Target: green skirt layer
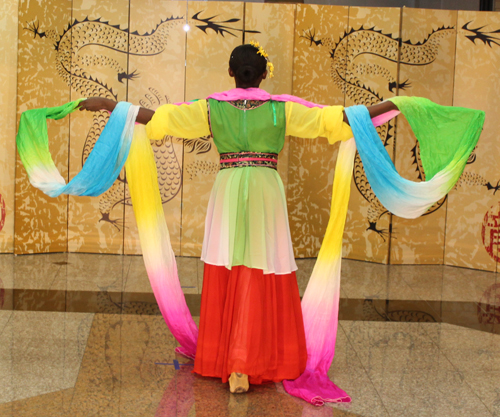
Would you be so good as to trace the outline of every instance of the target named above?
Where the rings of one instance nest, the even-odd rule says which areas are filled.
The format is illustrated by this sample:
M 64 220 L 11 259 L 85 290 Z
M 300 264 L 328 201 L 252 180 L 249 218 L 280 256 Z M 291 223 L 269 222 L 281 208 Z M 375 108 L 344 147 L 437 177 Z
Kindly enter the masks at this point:
M 274 169 L 262 167 L 241 167 L 221 170 L 217 176 L 208 205 L 202 256 L 202 260 L 210 264 L 228 267 L 242 265 L 263 270 L 264 273 L 287 274 L 297 269 L 294 257 L 289 228 L 285 194 L 282 182 L 278 174 Z

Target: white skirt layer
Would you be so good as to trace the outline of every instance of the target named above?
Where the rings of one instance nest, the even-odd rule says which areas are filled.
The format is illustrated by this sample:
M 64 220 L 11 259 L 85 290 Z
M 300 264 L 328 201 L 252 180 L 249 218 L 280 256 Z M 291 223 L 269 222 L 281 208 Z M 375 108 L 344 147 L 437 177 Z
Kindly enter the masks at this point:
M 277 172 L 273 169 L 262 167 L 225 168 L 219 172 L 212 190 L 207 211 L 204 240 L 201 260 L 212 265 L 224 266 L 229 268 L 240 265 L 263 270 L 265 274 L 288 274 L 297 269 L 292 246 L 283 184 Z

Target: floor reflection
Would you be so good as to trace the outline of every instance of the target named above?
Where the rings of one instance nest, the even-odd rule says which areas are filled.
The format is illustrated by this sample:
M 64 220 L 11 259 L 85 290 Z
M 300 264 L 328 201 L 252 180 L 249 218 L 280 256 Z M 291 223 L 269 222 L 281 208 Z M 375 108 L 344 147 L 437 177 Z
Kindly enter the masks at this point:
M 328 376 L 352 396 L 353 403 L 326 406 L 318 408 L 286 394 L 281 384 L 254 385 L 246 395 L 230 395 L 227 385 L 214 378 L 204 378 L 192 373 L 192 361 L 175 354 L 176 343 L 160 316 L 111 314 L 55 313 L 4 311 L 0 315 L 0 416 L 180 416 L 369 416 L 491 416 L 500 414 L 498 382 L 500 375 L 500 336 L 493 334 L 441 323 L 403 323 L 380 321 L 341 321 L 337 338 L 336 354 Z
M 192 373 L 192 362 L 173 353 L 177 344 L 160 316 L 139 257 L 55 254 L 29 257 L 0 256 L 0 417 L 41 416 L 331 416 L 500 416 L 500 285 L 497 274 L 438 266 L 410 267 L 377 265 L 354 261 L 344 261 L 339 327 L 335 357 L 328 376 L 354 398 L 352 403 L 317 408 L 285 393 L 281 384 L 253 386 L 247 395 L 234 395 L 217 379 L 200 377 Z M 179 261 L 180 278 L 192 315 L 198 320 L 202 279 L 199 261 L 193 257 Z M 298 265 L 307 272 L 315 260 L 301 260 Z M 301 292 L 307 283 L 307 273 L 298 276 Z M 95 262 L 90 271 L 85 271 L 85 262 Z
M 9 358 L 9 367 L 15 372 L 21 372 L 22 364 L 35 363 L 39 351 L 52 351 L 44 360 L 46 370 L 59 365 L 66 370 L 60 374 L 51 374 L 52 392 L 29 390 L 27 384 L 33 387 L 46 382 L 43 375 L 35 373 L 23 375 L 32 383 L 21 383 L 14 374 L 8 379 L 2 379 L 2 390 L 12 392 L 11 397 L 4 397 L 0 402 L 0 416 L 167 416 L 298 416 L 353 415 L 346 411 L 338 410 L 333 414 L 333 409 L 328 407 L 319 409 L 286 394 L 280 384 L 269 384 L 252 387 L 246 395 L 234 395 L 229 393 L 227 384 L 222 384 L 218 379 L 201 377 L 193 373 L 193 361 L 173 353 L 177 344 L 167 329 L 161 317 L 129 315 L 97 314 L 93 316 L 92 324 L 84 338 L 84 343 L 81 356 L 69 354 L 69 347 L 60 355 L 52 349 L 55 339 L 61 341 L 63 346 L 71 346 L 79 327 L 78 319 L 88 322 L 88 315 L 61 313 L 14 312 L 15 317 L 10 318 L 10 329 L 5 329 L 1 335 L 2 347 L 10 346 L 2 351 L 2 359 Z M 37 338 L 37 349 L 20 350 L 19 340 L 31 336 L 41 328 L 46 329 L 43 337 Z M 64 375 L 69 368 L 77 370 L 70 387 L 63 387 Z M 24 327 L 25 333 L 21 337 L 15 330 L 16 326 Z M 34 315 L 42 315 L 31 324 Z

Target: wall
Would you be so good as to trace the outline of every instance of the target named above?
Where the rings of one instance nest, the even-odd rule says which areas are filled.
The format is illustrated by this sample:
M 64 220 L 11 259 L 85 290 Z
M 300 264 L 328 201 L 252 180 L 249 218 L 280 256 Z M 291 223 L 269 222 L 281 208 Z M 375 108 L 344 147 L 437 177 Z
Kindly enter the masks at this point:
M 81 97 L 100 95 L 119 100 L 128 100 L 153 109 L 164 103 L 188 100 L 233 87 L 227 73 L 227 56 L 235 46 L 252 39 L 261 40 L 276 66 L 276 77 L 262 84 L 271 93 L 289 93 L 324 104 L 373 104 L 394 95 L 420 95 L 442 104 L 479 108 L 487 111 L 487 122 L 479 144 L 457 188 L 422 218 L 410 221 L 392 216 L 380 205 L 366 181 L 361 163 L 357 158 L 344 242 L 344 257 L 383 263 L 450 264 L 493 271 L 497 269 L 500 225 L 497 160 L 500 152 L 495 126 L 500 92 L 495 79 L 500 57 L 500 14 L 484 12 L 389 8 L 220 2 L 188 2 L 162 1 L 115 0 L 98 4 L 89 0 L 68 1 L 56 0 L 41 5 L 22 0 L 17 13 L 13 2 L 10 23 L 2 29 L 13 38 L 19 14 L 19 34 L 17 92 L 17 115 L 29 108 L 53 106 Z M 6 222 L 0 234 L 0 248 L 2 252 L 33 253 L 60 251 L 139 254 L 140 248 L 124 173 L 111 189 L 100 198 L 48 198 L 31 187 L 13 149 L 14 121 L 13 113 L 4 120 L 10 126 L 1 142 L 6 151 L 1 153 L 0 194 L 4 195 Z M 218 155 L 209 138 L 186 141 L 170 137 L 152 144 L 158 164 L 162 197 L 176 255 L 200 256 L 206 202 L 218 168 Z M 288 137 L 278 166 L 287 192 L 291 230 L 297 257 L 316 257 L 327 224 L 337 147 L 328 145 L 325 139 L 309 140 Z M 102 113 L 77 113 L 64 120 L 50 123 L 51 150 L 59 170 L 70 180 L 81 168 L 109 115 Z M 378 130 L 399 171 L 409 179 L 418 181 L 426 174 L 421 171 L 415 137 L 401 117 Z M 16 97 L 11 83 L 4 82 L 10 89 L 2 115 L 12 111 Z M 16 74 L 15 52 L 11 51 L 4 73 Z M 184 33 L 186 11 L 191 30 Z M 14 168 L 16 172 L 14 197 Z
M 480 10 L 480 0 L 348 0 L 304 0 L 303 3 L 310 4 L 339 5 L 346 5 L 360 7 L 402 7 L 438 9 L 463 10 Z

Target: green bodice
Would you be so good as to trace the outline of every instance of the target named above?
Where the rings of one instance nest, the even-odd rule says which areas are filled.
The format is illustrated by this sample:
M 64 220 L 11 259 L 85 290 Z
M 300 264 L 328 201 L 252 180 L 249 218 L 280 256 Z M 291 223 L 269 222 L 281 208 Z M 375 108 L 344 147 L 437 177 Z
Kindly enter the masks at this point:
M 244 110 L 236 107 L 229 102 L 219 101 L 209 98 L 210 123 L 215 145 L 220 153 L 235 152 L 254 152 L 279 153 L 283 147 L 284 143 L 286 126 L 285 102 L 269 101 L 259 106 Z

